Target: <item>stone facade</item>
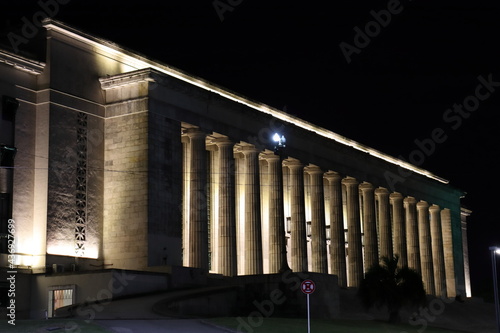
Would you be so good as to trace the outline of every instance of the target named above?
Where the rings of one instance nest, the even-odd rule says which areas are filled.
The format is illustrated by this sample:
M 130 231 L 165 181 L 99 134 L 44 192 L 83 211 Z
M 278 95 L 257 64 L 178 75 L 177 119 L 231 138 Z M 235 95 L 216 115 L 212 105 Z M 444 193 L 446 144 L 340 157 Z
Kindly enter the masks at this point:
M 15 138 L 9 144 L 18 149 L 12 174 L 2 169 L 2 183 L 13 182 L 13 190 L 2 190 L 12 201 L 1 216 L 11 214 L 17 225 L 16 265 L 34 272 L 43 272 L 54 264 L 71 261 L 79 266 L 78 258 L 92 261 L 84 269 L 170 270 L 171 267 L 183 266 L 225 276 L 275 274 L 287 269 L 337 275 L 340 287 L 357 287 L 367 270 L 384 256 L 399 255 L 401 265 L 408 265 L 422 274 L 428 294 L 452 296 L 465 293 L 468 276 L 468 260 L 459 198 L 465 194 L 436 175 L 280 111 L 245 98 L 208 82 L 80 32 L 59 22 L 47 20 L 47 55 L 43 63 L 0 51 L 0 93 L 19 102 L 15 122 L 2 122 L 2 128 L 14 128 Z M 271 138 L 275 131 L 286 137 L 286 144 L 279 147 Z M 0 260 L 5 266 L 7 256 L 4 252 Z

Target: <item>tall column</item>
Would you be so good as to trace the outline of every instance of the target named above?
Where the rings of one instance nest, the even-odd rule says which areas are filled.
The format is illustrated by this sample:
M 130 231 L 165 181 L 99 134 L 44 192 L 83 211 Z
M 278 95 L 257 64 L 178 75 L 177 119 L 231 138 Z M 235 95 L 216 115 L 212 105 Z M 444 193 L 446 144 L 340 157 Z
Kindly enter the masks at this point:
M 361 237 L 360 222 L 359 195 L 358 182 L 355 178 L 347 177 L 343 179 L 342 184 L 344 184 L 346 190 L 347 216 L 348 238 L 348 269 L 349 273 L 348 278 L 348 287 L 358 287 L 363 278 L 363 262 Z
M 190 153 L 189 166 L 190 181 L 189 190 L 189 266 L 208 270 L 209 265 L 208 258 L 208 208 L 206 188 L 207 182 L 206 149 L 205 142 L 206 134 L 197 129 L 190 129 L 185 133 L 189 138 L 189 149 Z
M 211 272 L 219 273 L 220 265 L 219 259 L 220 257 L 220 244 L 219 204 L 218 198 L 219 196 L 219 184 L 220 180 L 219 165 L 220 158 L 219 150 L 216 144 L 214 144 L 215 139 L 211 138 L 207 143 L 206 147 L 208 152 L 207 167 L 208 174 L 207 179 L 207 191 L 209 199 L 208 202 L 208 226 L 209 242 L 208 240 L 209 248 L 209 267 Z
M 289 159 L 286 164 L 289 169 L 290 202 L 291 220 L 291 267 L 294 272 L 306 272 L 308 267 L 307 258 L 307 245 L 306 232 L 305 209 L 304 184 L 303 165 L 297 160 L 293 160 Z
M 286 261 L 285 236 L 285 224 L 283 197 L 282 163 L 280 156 L 273 153 L 269 153 L 263 155 L 268 164 L 268 187 L 269 194 L 268 198 L 269 202 L 268 208 L 269 222 L 269 267 L 270 273 L 278 273 L 283 268 Z
M 385 257 L 392 259 L 393 255 L 392 246 L 392 236 L 390 219 L 389 206 L 389 193 L 387 189 L 381 187 L 375 190 L 375 194 L 377 198 L 378 223 L 379 225 L 379 243 L 380 253 L 379 251 L 380 258 Z
M 407 197 L 403 200 L 404 204 L 405 215 L 406 229 L 407 251 L 408 263 L 408 267 L 415 270 L 421 275 L 420 249 L 419 242 L 419 238 L 417 216 L 416 206 L 417 200 L 413 197 Z
M 433 205 L 429 208 L 430 216 L 430 223 L 431 239 L 434 274 L 435 290 L 435 296 L 446 297 L 446 291 L 445 268 L 443 249 L 442 231 L 441 224 L 440 207 L 437 205 Z
M 363 182 L 359 187 L 361 196 L 364 233 L 364 266 L 366 270 L 368 270 L 379 263 L 377 228 L 375 212 L 374 188 L 371 183 Z
M 337 172 L 329 171 L 324 175 L 328 182 L 328 186 L 325 188 L 330 199 L 329 203 L 330 229 L 330 261 L 332 274 L 337 275 L 339 287 L 343 288 L 347 287 L 346 261 L 345 250 L 345 240 L 343 214 L 342 195 L 341 177 Z
M 441 223 L 442 227 L 443 247 L 445 273 L 447 296 L 450 297 L 456 297 L 456 290 L 455 273 L 454 264 L 453 247 L 453 243 L 451 219 L 451 213 L 450 209 L 446 208 L 441 211 Z
M 406 239 L 405 216 L 403 204 L 403 197 L 399 192 L 395 192 L 390 194 L 389 198 L 391 206 L 392 215 L 393 235 L 393 246 L 394 254 L 399 257 L 398 266 L 400 267 L 404 267 L 408 266 L 407 253 L 406 246 L 407 242 Z
M 232 142 L 224 138 L 214 141 L 218 148 L 218 170 L 214 171 L 218 174 L 218 220 L 218 228 L 219 248 L 218 273 L 228 276 L 233 276 L 237 275 L 236 231 L 235 200 L 235 168 L 233 146 Z
M 429 207 L 428 203 L 424 201 L 419 201 L 417 205 L 418 224 L 419 234 L 420 256 L 421 260 L 421 272 L 425 290 L 427 294 L 434 295 L 435 293 L 434 276 L 432 252 L 429 215 Z
M 467 234 L 467 219 L 471 214 L 473 212 L 465 208 L 461 207 L 460 212 L 461 229 L 462 241 L 463 265 L 464 269 L 464 275 L 463 280 L 459 277 L 460 273 L 456 276 L 456 291 L 459 295 L 468 297 L 472 297 L 471 290 L 470 272 L 469 261 L 468 241 Z M 462 287 L 462 280 L 464 285 Z
M 245 159 L 245 182 L 244 186 L 245 198 L 245 220 L 244 224 L 245 232 L 245 274 L 250 275 L 259 274 L 263 273 L 262 238 L 261 229 L 260 190 L 259 162 L 258 160 L 259 150 L 252 146 L 244 146 L 242 149 Z
M 190 245 L 189 247 L 190 229 L 190 222 L 189 216 L 190 206 L 189 202 L 190 198 L 190 149 L 190 139 L 184 132 L 181 138 L 183 154 L 182 155 L 182 224 L 182 265 L 186 267 L 190 266 L 189 257 Z
M 325 212 L 324 199 L 323 171 L 318 166 L 308 166 L 305 171 L 310 175 L 311 211 L 311 249 L 312 271 L 320 273 L 328 273 L 327 260 L 326 237 Z

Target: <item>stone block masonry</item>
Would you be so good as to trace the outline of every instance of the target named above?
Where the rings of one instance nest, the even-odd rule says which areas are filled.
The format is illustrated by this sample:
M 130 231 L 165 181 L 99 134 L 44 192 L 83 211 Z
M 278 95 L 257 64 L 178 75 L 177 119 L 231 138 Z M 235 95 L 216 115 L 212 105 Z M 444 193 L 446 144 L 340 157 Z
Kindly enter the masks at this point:
M 103 250 L 106 265 L 111 265 L 129 269 L 144 269 L 147 265 L 147 247 L 148 193 L 148 113 L 140 111 L 105 120 L 105 140 L 104 157 L 106 168 L 104 175 L 104 200 L 105 204 L 103 227 Z

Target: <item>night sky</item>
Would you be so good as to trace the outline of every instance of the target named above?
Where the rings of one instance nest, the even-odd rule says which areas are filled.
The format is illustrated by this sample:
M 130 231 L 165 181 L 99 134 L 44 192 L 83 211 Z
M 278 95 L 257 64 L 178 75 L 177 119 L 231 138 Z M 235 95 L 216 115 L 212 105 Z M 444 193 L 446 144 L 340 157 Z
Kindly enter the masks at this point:
M 500 101 L 500 1 L 339 1 L 325 2 L 244 0 L 108 1 L 59 0 L 58 8 L 48 5 L 49 16 L 151 58 L 183 70 L 248 97 L 293 114 L 388 154 L 408 160 L 416 156 L 415 151 L 422 150 L 420 143 L 429 143 L 436 131 L 442 134 L 417 162 L 420 166 L 450 181 L 451 185 L 467 192 L 462 205 L 472 210 L 468 231 L 473 294 L 486 295 L 491 291 L 491 262 L 488 246 L 500 244 L 500 231 L 498 217 L 498 177 Z M 24 19 L 31 22 L 43 8 L 40 3 L 54 3 L 55 0 L 10 1 L 2 6 L 0 27 L 2 32 L 0 41 L 6 48 L 11 44 L 7 36 L 11 32 L 19 33 Z M 38 36 L 18 47 L 22 55 L 31 52 L 37 44 Z

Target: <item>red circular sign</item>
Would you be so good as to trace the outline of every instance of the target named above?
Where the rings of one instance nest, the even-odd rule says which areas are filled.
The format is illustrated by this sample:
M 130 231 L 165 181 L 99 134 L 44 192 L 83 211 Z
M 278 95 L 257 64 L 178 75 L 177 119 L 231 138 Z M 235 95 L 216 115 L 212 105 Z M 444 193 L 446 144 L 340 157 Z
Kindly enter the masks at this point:
M 312 294 L 315 290 L 315 283 L 311 280 L 304 280 L 301 284 L 301 289 L 303 293 L 308 294 Z

